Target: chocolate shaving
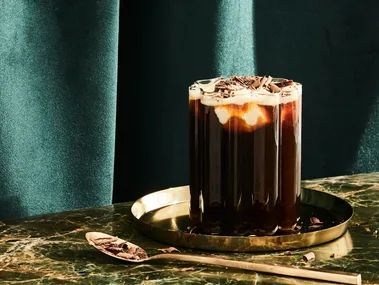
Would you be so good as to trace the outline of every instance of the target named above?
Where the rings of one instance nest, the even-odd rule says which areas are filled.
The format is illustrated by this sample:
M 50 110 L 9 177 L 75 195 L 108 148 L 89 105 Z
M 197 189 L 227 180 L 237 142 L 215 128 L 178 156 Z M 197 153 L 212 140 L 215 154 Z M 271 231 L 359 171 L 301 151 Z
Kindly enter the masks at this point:
M 233 79 L 234 81 L 238 81 L 241 85 L 246 86 L 243 80 L 242 81 L 242 77 L 238 76 L 234 76 Z
M 122 251 L 124 246 L 125 245 L 126 245 L 125 243 L 119 244 L 110 243 L 110 244 L 106 246 L 106 249 L 110 251 Z
M 270 86 L 273 93 L 278 93 L 282 90 L 274 83 L 271 83 Z
M 335 254 L 334 253 L 330 255 L 330 258 L 334 258 L 335 256 Z
M 255 80 L 253 80 L 251 85 L 255 88 L 259 88 L 261 80 L 258 76 Z
M 136 259 L 134 255 L 126 252 L 120 252 L 116 254 L 116 256 L 127 259 Z
M 170 247 L 168 248 L 167 248 L 157 249 L 161 251 L 164 253 L 170 253 L 174 251 L 179 252 L 180 252 L 179 250 L 174 247 Z
M 319 229 L 323 227 L 323 225 L 312 225 L 308 227 L 308 230 L 315 230 Z
M 261 88 L 265 86 L 268 79 L 265 75 L 264 77 L 261 78 L 259 88 Z
M 310 220 L 311 224 L 314 225 L 321 225 L 324 223 L 322 222 L 316 217 L 311 217 Z
M 293 232 L 297 233 L 298 232 L 301 230 L 302 226 L 300 225 L 296 225 L 294 229 L 293 228 Z
M 130 254 L 137 254 L 135 253 L 139 250 L 138 249 L 137 247 L 128 247 L 126 252 Z
M 241 90 L 246 89 L 251 90 L 262 89 L 267 91 L 271 93 L 277 93 L 281 91 L 281 88 L 294 85 L 294 81 L 285 79 L 277 82 L 273 82 L 273 78 L 270 76 L 235 76 L 228 78 L 220 78 L 215 81 L 215 87 L 214 92 L 207 92 L 200 90 L 204 93 L 208 93 L 212 94 L 217 97 L 224 98 L 228 98 L 234 96 L 236 96 L 235 92 Z
M 298 224 L 291 230 L 289 230 L 283 231 L 281 227 L 279 227 L 279 230 L 284 233 L 287 234 L 297 234 L 301 231 L 302 227 L 302 226 Z
M 320 228 L 323 227 L 323 222 L 322 222 L 316 217 L 311 217 L 310 220 L 311 224 L 308 228 L 308 230 L 315 230 Z
M 146 252 L 142 249 L 138 247 L 132 246 L 127 246 L 129 245 L 125 242 L 120 242 L 117 237 L 106 237 L 108 238 L 103 238 L 93 239 L 92 241 L 97 249 L 105 251 L 115 256 L 127 259 L 134 260 L 146 259 L 148 256 Z
M 284 81 L 277 82 L 275 83 L 277 87 L 282 88 L 287 86 L 291 86 L 295 84 L 294 83 L 293 80 L 282 80 Z
M 268 86 L 271 84 L 273 78 L 270 76 L 268 76 L 265 84 Z
M 94 240 L 91 241 L 93 241 L 95 245 L 101 245 L 108 244 L 114 242 L 118 240 L 118 237 L 105 237 L 103 238 L 98 238 Z
M 312 252 L 310 252 L 304 255 L 303 256 L 303 260 L 306 261 L 311 261 L 315 259 L 315 254 Z

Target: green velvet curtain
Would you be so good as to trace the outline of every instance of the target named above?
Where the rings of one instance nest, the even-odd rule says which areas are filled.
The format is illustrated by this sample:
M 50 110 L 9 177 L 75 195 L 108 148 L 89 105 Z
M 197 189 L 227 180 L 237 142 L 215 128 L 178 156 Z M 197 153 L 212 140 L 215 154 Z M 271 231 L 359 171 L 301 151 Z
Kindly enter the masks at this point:
M 115 137 L 119 6 L 118 0 L 32 0 L 0 0 L 0 199 L 0 219 L 18 217 L 111 203 L 112 195 L 113 169 Z
M 304 84 L 303 113 L 303 137 L 302 178 L 310 178 L 379 170 L 379 89 L 377 77 L 379 73 L 379 20 L 375 12 L 379 9 L 379 1 L 339 0 L 284 1 L 278 0 L 163 0 L 159 1 L 137 0 L 124 1 L 110 0 L 0 0 L 0 218 L 24 216 L 111 203 L 132 200 L 154 190 L 188 183 L 188 85 L 198 79 L 221 75 L 257 73 L 292 78 Z M 117 118 L 117 125 L 115 141 L 115 123 Z

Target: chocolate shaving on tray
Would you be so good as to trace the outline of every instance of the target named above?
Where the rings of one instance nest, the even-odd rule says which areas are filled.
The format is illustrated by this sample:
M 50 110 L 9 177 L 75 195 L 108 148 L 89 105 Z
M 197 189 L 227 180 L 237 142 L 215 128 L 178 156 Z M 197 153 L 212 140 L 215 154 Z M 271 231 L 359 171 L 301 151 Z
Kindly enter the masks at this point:
M 303 260 L 306 261 L 311 261 L 315 259 L 315 254 L 312 252 L 310 252 L 304 255 L 303 256 Z
M 323 227 L 323 225 L 310 225 L 309 227 L 308 225 L 308 230 L 314 230 L 319 229 Z
M 164 253 L 170 253 L 176 251 L 176 252 L 180 252 L 179 250 L 174 247 L 169 247 L 167 248 L 157 249 L 163 252 Z
M 311 217 L 310 220 L 311 224 L 314 225 L 321 225 L 324 223 L 322 222 L 316 217 Z
M 320 221 L 317 217 L 311 217 L 310 220 L 311 225 L 308 228 L 308 230 L 313 230 L 318 229 L 322 227 L 324 223 Z
M 302 226 L 298 224 L 291 230 L 289 231 L 285 231 L 289 234 L 294 234 L 292 235 L 296 234 L 299 234 L 302 228 Z M 279 228 L 279 231 L 281 231 L 281 228 Z

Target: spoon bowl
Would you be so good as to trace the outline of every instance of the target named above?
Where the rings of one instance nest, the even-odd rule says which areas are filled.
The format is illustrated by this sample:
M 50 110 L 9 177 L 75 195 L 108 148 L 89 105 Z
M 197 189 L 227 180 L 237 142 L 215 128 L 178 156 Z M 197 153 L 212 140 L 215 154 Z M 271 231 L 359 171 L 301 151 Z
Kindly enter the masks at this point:
M 114 236 L 99 232 L 88 232 L 85 236 L 90 245 L 105 254 L 114 258 L 129 262 L 138 263 L 159 259 L 170 259 L 202 264 L 221 266 L 229 268 L 235 268 L 279 275 L 333 282 L 347 284 L 361 284 L 361 275 L 356 273 L 332 271 L 322 271 L 313 269 L 281 265 L 273 265 L 256 263 L 244 261 L 225 259 L 223 258 L 192 255 L 167 253 L 159 254 L 149 257 L 145 250 L 137 245 Z

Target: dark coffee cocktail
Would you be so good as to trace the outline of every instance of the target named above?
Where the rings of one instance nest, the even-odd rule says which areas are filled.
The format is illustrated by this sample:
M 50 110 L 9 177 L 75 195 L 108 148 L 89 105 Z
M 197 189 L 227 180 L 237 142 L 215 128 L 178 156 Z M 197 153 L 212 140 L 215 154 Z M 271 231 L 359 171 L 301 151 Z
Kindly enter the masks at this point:
M 291 209 L 287 213 L 285 206 L 287 202 L 286 196 L 279 193 L 280 162 L 279 145 L 281 141 L 280 134 L 282 132 L 281 117 L 283 109 L 281 103 L 282 89 L 279 82 L 273 81 L 271 77 L 245 76 L 232 77 L 198 81 L 190 87 L 189 93 L 190 123 L 190 217 L 194 224 L 200 228 L 203 233 L 212 234 L 243 235 L 247 234 L 266 235 L 271 235 L 275 233 L 281 220 L 280 215 L 282 210 L 289 217 Z

